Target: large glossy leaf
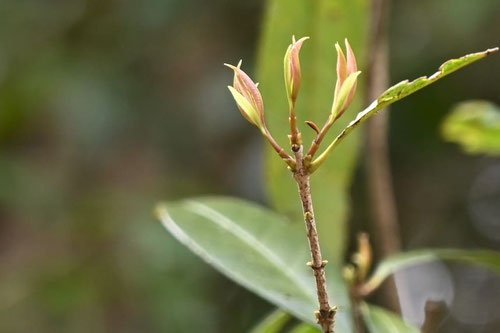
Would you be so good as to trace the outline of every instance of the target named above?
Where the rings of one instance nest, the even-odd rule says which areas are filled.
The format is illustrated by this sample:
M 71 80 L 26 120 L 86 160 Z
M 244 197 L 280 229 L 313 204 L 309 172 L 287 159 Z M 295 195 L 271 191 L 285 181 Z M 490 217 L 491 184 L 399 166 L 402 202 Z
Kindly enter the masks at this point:
M 364 302 L 361 306 L 362 314 L 363 318 L 370 333 L 418 333 L 421 331 L 419 329 L 404 321 L 401 317 L 394 313 L 390 311 L 377 306 L 371 305 Z
M 447 116 L 442 125 L 442 134 L 446 140 L 460 144 L 466 152 L 475 154 L 482 153 L 492 155 L 500 155 L 500 108 L 496 105 L 488 101 L 476 100 L 472 101 L 463 102 L 454 107 L 451 113 Z
M 323 154 L 328 154 L 332 152 L 342 140 L 356 128 L 369 118 L 385 107 L 408 96 L 421 89 L 452 73 L 489 55 L 498 51 L 498 47 L 481 52 L 470 54 L 457 59 L 453 59 L 446 62 L 440 66 L 438 71 L 429 77 L 425 76 L 416 79 L 410 82 L 405 80 L 391 87 L 387 90 L 376 100 L 365 109 L 357 114 L 356 118 L 341 132 Z
M 269 0 L 263 24 L 263 31 L 259 47 L 258 78 L 266 109 L 266 117 L 272 133 L 283 147 L 289 147 L 288 106 L 283 76 L 283 57 L 293 34 L 297 37 L 310 36 L 309 40 L 304 43 L 301 53 L 302 81 L 301 90 L 298 98 L 297 115 L 300 125 L 306 121 L 313 121 L 321 127 L 329 115 L 332 104 L 336 79 L 335 74 L 336 53 L 334 46 L 335 42 L 343 43 L 344 38 L 348 38 L 361 64 L 365 54 L 364 50 L 368 7 L 366 0 Z M 346 235 L 346 220 L 348 212 L 348 195 L 347 190 L 351 181 L 357 156 L 359 137 L 353 136 L 339 150 L 311 179 L 315 211 L 322 246 L 326 259 L 343 258 Z M 270 200 L 273 207 L 296 223 L 303 223 L 301 207 L 295 183 L 282 160 L 269 148 L 266 166 Z M 331 141 L 334 137 L 332 133 L 337 132 L 347 124 L 346 119 L 353 118 L 349 110 L 331 130 L 324 143 Z M 311 143 L 314 132 L 307 126 L 301 126 L 305 146 Z M 357 98 L 350 110 L 359 109 L 361 98 Z M 363 96 L 362 91 L 358 91 L 358 96 Z
M 314 312 L 317 308 L 316 290 L 312 273 L 305 263 L 310 260 L 307 242 L 303 225 L 290 223 L 287 219 L 255 204 L 232 198 L 207 197 L 159 205 L 158 214 L 163 224 L 173 236 L 226 276 L 295 316 L 310 323 L 315 323 Z M 331 303 L 341 308 L 337 315 L 338 332 L 351 332 L 351 323 L 348 296 L 339 274 L 339 262 L 332 261 L 326 266 Z
M 279 333 L 286 324 L 291 318 L 289 314 L 281 310 L 277 309 L 271 313 L 267 316 L 250 331 L 250 333 Z
M 423 249 L 414 251 L 406 252 L 387 258 L 380 263 L 371 277 L 365 285 L 364 289 L 368 292 L 375 289 L 391 274 L 399 270 L 412 266 L 436 260 L 446 260 L 476 265 L 489 269 L 500 274 L 500 252 L 485 250 L 471 250 L 449 249 Z

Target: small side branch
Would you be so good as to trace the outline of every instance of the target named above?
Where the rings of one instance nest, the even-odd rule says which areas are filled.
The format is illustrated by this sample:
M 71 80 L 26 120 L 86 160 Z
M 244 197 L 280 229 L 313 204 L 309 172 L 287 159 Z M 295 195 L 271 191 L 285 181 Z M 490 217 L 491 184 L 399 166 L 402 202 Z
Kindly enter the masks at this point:
M 334 119 L 332 115 L 330 115 L 327 121 L 316 137 L 313 141 L 306 155 L 305 160 L 308 165 L 312 160 L 312 159 L 320 147 L 321 144 L 328 131 L 334 123 Z
M 296 164 L 295 160 L 288 154 L 285 151 L 277 142 L 274 138 L 269 131 L 266 126 L 264 129 L 263 133 L 266 138 L 272 147 L 276 152 L 285 162 L 290 168 L 290 169 L 295 170 Z

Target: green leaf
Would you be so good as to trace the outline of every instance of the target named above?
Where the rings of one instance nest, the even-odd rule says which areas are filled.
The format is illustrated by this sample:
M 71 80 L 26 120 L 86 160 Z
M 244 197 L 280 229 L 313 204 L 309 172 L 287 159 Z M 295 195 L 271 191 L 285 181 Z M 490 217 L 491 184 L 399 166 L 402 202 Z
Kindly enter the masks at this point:
M 442 135 L 446 140 L 460 144 L 466 152 L 474 154 L 482 153 L 492 155 L 500 155 L 500 108 L 491 102 L 478 100 L 463 102 L 455 106 L 450 114 L 447 116 L 442 125 Z
M 269 210 L 251 203 L 232 198 L 214 197 L 206 197 L 159 205 L 157 212 L 162 222 L 172 235 L 207 262 L 226 276 L 302 320 L 315 324 L 314 311 L 318 308 L 315 285 L 313 275 L 306 263 L 310 257 L 307 240 L 302 225 L 292 224 L 286 219 Z M 348 295 L 339 273 L 339 262 L 332 261 L 326 266 L 331 303 L 343 309 L 337 313 L 337 324 L 339 332 L 350 332 L 351 324 Z
M 452 73 L 491 54 L 498 51 L 498 47 L 493 49 L 489 49 L 481 52 L 469 54 L 457 59 L 452 59 L 447 61 L 440 66 L 438 71 L 429 77 L 424 76 L 410 82 L 407 80 L 401 82 L 386 90 L 378 99 L 378 104 L 387 103 L 391 104 L 406 97 L 407 96 L 435 82 L 443 77 Z
M 283 311 L 278 309 L 274 311 L 267 316 L 256 326 L 249 333 L 279 333 L 281 330 L 290 319 L 290 315 Z
M 409 95 L 435 82 L 443 77 L 456 71 L 464 67 L 493 53 L 498 51 L 498 47 L 481 52 L 470 54 L 457 59 L 453 59 L 446 62 L 440 66 L 438 71 L 429 77 L 424 76 L 411 81 L 405 80 L 391 87 L 383 93 L 379 98 L 358 114 L 354 120 L 340 133 L 330 145 L 316 160 L 323 161 L 333 151 L 342 140 L 356 128 L 369 118 L 385 107 L 408 96 Z M 316 164 L 313 162 L 313 170 Z
M 423 249 L 403 253 L 395 255 L 384 260 L 380 263 L 371 277 L 364 286 L 364 291 L 369 292 L 376 289 L 389 275 L 399 270 L 416 265 L 437 260 L 446 260 L 476 265 L 489 269 L 500 274 L 500 252 L 485 250 L 471 250 L 449 249 Z
M 370 333 L 418 333 L 421 331 L 419 329 L 405 322 L 401 317 L 394 313 L 390 311 L 377 306 L 372 305 L 365 303 L 361 303 L 361 309 L 363 318 Z
M 289 331 L 289 333 L 320 333 L 322 332 L 319 328 L 305 323 L 301 323 Z
M 264 318 L 261 322 L 250 331 L 250 333 L 277 333 L 282 332 L 284 327 L 290 320 L 290 315 L 282 310 L 277 309 Z M 303 323 L 298 324 L 291 329 L 285 332 L 292 333 L 320 333 L 321 331 L 318 326 L 313 326 L 307 323 L 301 322 Z
M 313 121 L 321 127 L 330 114 L 335 88 L 336 76 L 335 69 L 336 59 L 335 42 L 342 41 L 347 37 L 351 43 L 358 59 L 364 59 L 369 6 L 366 0 L 268 0 L 259 49 L 258 70 L 259 88 L 262 93 L 266 107 L 266 117 L 270 130 L 281 146 L 288 150 L 290 146 L 287 136 L 289 132 L 287 95 L 283 80 L 283 57 L 293 34 L 298 38 L 305 36 L 311 37 L 301 50 L 302 83 L 297 102 L 297 113 L 298 123 L 301 128 L 304 144 L 307 148 L 314 138 L 315 132 L 307 126 L 303 126 L 305 121 Z M 316 219 L 325 259 L 336 260 L 344 256 L 347 231 L 346 220 L 348 216 L 348 191 L 352 178 L 358 153 L 359 137 L 354 135 L 324 167 L 311 179 Z M 273 207 L 290 218 L 295 223 L 303 224 L 303 216 L 295 182 L 283 162 L 272 149 L 268 149 L 266 167 L 270 203 Z M 338 131 L 347 124 L 346 119 L 353 116 L 347 111 L 330 132 Z M 355 98 L 353 106 L 359 110 L 361 98 Z M 333 136 L 327 136 L 326 141 L 332 140 Z M 360 91 L 358 97 L 364 94 Z

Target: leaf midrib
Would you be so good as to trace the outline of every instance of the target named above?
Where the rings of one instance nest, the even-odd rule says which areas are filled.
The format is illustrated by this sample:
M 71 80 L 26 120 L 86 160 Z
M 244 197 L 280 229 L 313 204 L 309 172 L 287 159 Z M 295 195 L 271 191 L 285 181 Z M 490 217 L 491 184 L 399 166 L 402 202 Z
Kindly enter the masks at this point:
M 300 292 L 310 301 L 315 304 L 317 300 L 305 291 L 311 288 L 298 279 L 294 271 L 290 270 L 288 265 L 282 261 L 280 257 L 276 256 L 273 251 L 247 231 L 237 224 L 232 222 L 230 218 L 202 203 L 201 202 L 189 200 L 184 204 L 191 209 L 190 210 L 212 222 L 230 233 L 243 242 L 247 244 L 261 254 L 263 258 L 274 266 L 299 287 Z

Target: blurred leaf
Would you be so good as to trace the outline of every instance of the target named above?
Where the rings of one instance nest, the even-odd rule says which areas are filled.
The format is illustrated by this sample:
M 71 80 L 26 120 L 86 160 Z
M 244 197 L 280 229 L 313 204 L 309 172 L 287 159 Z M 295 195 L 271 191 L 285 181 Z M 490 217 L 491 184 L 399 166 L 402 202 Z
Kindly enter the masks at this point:
M 290 320 L 290 316 L 285 312 L 279 309 L 274 311 L 264 318 L 256 327 L 252 329 L 251 333 L 274 333 L 285 332 L 283 329 L 286 323 Z M 298 324 L 291 329 L 285 331 L 291 333 L 318 333 L 322 331 L 317 327 L 303 322 Z
M 289 333 L 319 333 L 322 331 L 318 328 L 305 323 L 301 323 L 289 331 Z
M 370 333 L 417 333 L 421 331 L 410 324 L 404 322 L 402 318 L 396 314 L 390 311 L 383 308 L 365 303 L 362 303 L 361 307 L 363 318 L 367 326 Z
M 314 279 L 306 263 L 309 257 L 309 252 L 302 225 L 289 223 L 286 219 L 268 210 L 248 202 L 233 198 L 207 197 L 165 204 L 158 207 L 159 218 L 172 235 L 207 262 L 231 279 L 304 321 L 315 324 L 314 311 L 318 308 Z M 339 262 L 331 261 L 327 267 L 328 285 L 332 303 L 344 309 L 337 314 L 337 326 L 340 332 L 350 332 L 351 324 L 349 301 L 346 289 L 339 276 Z
M 391 274 L 397 271 L 408 267 L 425 263 L 437 260 L 446 260 L 453 261 L 481 266 L 500 274 L 500 252 L 485 250 L 471 250 L 449 249 L 422 249 L 403 253 L 395 255 L 384 260 L 380 263 L 371 277 L 364 286 L 366 291 L 371 291 L 375 289 Z
M 496 105 L 487 101 L 476 100 L 464 102 L 459 104 L 454 107 L 451 113 L 447 116 L 442 125 L 442 134 L 446 140 L 460 144 L 467 153 L 482 153 L 494 155 L 500 155 L 500 108 Z
M 252 329 L 250 333 L 279 333 L 281 330 L 290 319 L 290 316 L 285 312 L 281 310 L 277 309 L 264 318 L 257 326 Z
M 379 98 L 362 111 L 358 113 L 356 117 L 337 137 L 322 155 L 327 154 L 333 150 L 350 132 L 379 111 L 385 107 L 408 96 L 409 95 L 435 82 L 443 77 L 456 71 L 464 67 L 493 53 L 498 51 L 498 47 L 481 52 L 469 54 L 457 59 L 452 59 L 447 61 L 440 66 L 438 71 L 429 77 L 424 76 L 416 79 L 410 82 L 407 80 L 402 81 L 386 90 Z M 319 159 L 324 156 L 318 156 Z
M 297 114 L 299 125 L 306 121 L 313 121 L 321 127 L 329 115 L 332 105 L 336 79 L 335 69 L 336 57 L 334 43 L 348 38 L 359 60 L 364 58 L 368 8 L 366 0 L 321 0 L 313 1 L 291 0 L 269 0 L 267 7 L 259 49 L 258 77 L 266 108 L 266 117 L 271 131 L 282 147 L 288 149 L 290 145 L 287 137 L 289 133 L 287 97 L 283 76 L 283 57 L 293 34 L 298 38 L 305 36 L 311 37 L 302 48 L 301 54 L 302 82 L 297 104 Z M 343 258 L 347 231 L 346 222 L 348 214 L 348 188 L 351 183 L 359 145 L 359 136 L 353 136 L 325 166 L 311 179 L 316 218 L 325 258 L 329 260 Z M 281 159 L 276 156 L 275 152 L 269 149 L 267 153 L 267 181 L 271 203 L 273 207 L 290 218 L 293 222 L 302 223 L 302 211 L 295 182 Z M 302 126 L 302 134 L 306 148 L 312 142 L 315 132 L 306 126 Z M 346 114 L 331 128 L 330 135 L 344 127 L 351 115 Z M 359 98 L 354 101 L 352 109 L 357 109 L 361 106 Z M 327 135 L 325 143 L 334 138 Z M 358 96 L 363 96 L 363 92 L 359 91 Z

